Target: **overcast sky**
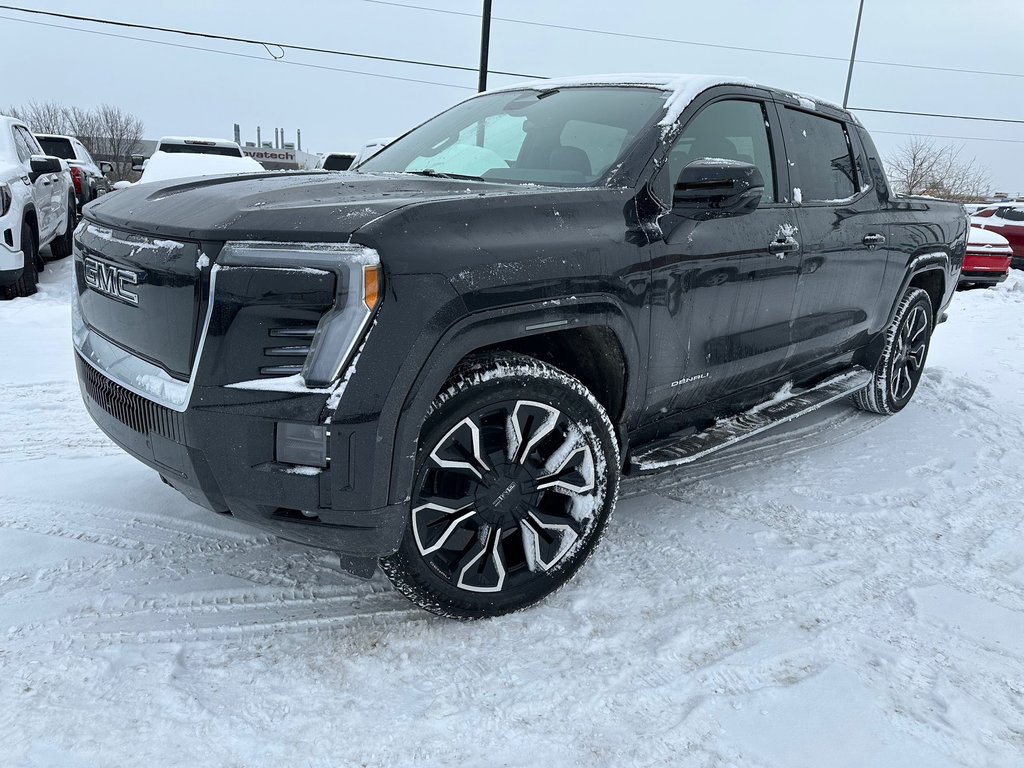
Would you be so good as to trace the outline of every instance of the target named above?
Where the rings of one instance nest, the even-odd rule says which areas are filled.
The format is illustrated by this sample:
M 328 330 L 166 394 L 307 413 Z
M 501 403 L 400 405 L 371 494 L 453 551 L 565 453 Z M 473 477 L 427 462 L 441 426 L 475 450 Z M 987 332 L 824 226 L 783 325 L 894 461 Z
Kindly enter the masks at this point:
M 185 134 L 231 137 L 233 122 L 241 123 L 243 140 L 254 140 L 256 125 L 263 125 L 263 139 L 272 139 L 274 126 L 284 127 L 289 141 L 301 127 L 304 150 L 355 150 L 370 138 L 397 134 L 476 91 L 476 74 L 286 50 L 284 60 L 274 62 L 263 47 L 98 26 L 0 11 L 0 72 L 4 73 L 0 108 L 33 100 L 52 100 L 87 107 L 108 101 L 142 117 L 148 138 Z M 734 0 L 728 3 L 685 0 L 494 0 L 490 68 L 546 76 L 618 72 L 671 72 L 732 74 L 842 102 L 847 62 L 728 50 L 578 31 L 578 26 L 627 34 L 844 58 L 849 55 L 859 0 Z M 1024 120 L 1024 61 L 1020 55 L 1024 31 L 1024 0 L 867 0 L 849 105 Z M 351 0 L 221 1 L 13 0 L 13 5 L 287 43 L 475 67 L 479 56 L 479 18 Z M 1003 142 L 947 139 L 990 168 L 994 189 L 1024 194 L 1024 125 L 859 113 L 884 154 L 908 138 L 882 131 L 1010 140 Z M 479 15 L 482 0 L 395 0 L 412 5 Z M 8 20 L 16 18 L 229 52 L 234 56 Z M 867 60 L 1011 73 L 1006 76 L 944 72 L 868 64 Z M 339 71 L 335 68 L 448 84 L 439 85 Z M 501 18 L 561 25 L 571 29 L 554 29 L 508 21 Z M 523 79 L 491 74 L 491 86 Z

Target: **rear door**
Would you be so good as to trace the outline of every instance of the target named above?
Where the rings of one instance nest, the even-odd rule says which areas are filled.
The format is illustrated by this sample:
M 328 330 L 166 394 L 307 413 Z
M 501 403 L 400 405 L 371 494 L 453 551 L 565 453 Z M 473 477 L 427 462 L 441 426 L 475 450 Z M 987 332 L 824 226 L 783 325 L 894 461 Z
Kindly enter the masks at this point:
M 789 348 L 789 325 L 796 286 L 799 245 L 790 235 L 796 224 L 794 207 L 784 194 L 787 177 L 773 104 L 765 99 L 737 95 L 711 99 L 686 125 L 669 154 L 668 163 L 656 179 L 658 193 L 671 200 L 671 187 L 686 164 L 702 158 L 718 158 L 755 164 L 766 182 L 759 208 L 748 214 L 696 221 L 669 214 L 660 221 L 665 240 L 652 245 L 652 328 L 649 406 L 652 418 L 668 409 L 685 410 L 758 385 L 781 371 Z
M 872 190 L 854 128 L 821 112 L 779 104 L 785 134 L 794 199 L 798 201 L 797 216 L 802 251 L 792 324 L 792 354 L 786 368 L 794 370 L 847 354 L 866 343 L 876 320 L 878 301 L 886 270 L 889 227 L 886 214 Z

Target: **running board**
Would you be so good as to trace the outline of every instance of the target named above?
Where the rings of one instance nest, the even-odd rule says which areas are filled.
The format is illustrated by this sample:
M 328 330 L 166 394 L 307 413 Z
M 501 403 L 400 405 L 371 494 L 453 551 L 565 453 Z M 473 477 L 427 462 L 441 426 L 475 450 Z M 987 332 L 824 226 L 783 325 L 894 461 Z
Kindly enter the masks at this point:
M 630 457 L 633 470 L 644 473 L 687 464 L 779 425 L 790 421 L 857 392 L 870 383 L 873 374 L 862 368 L 858 368 L 829 378 L 810 388 L 790 395 L 785 399 L 767 401 L 744 413 L 718 421 L 705 431 L 689 435 L 676 441 L 641 450 Z

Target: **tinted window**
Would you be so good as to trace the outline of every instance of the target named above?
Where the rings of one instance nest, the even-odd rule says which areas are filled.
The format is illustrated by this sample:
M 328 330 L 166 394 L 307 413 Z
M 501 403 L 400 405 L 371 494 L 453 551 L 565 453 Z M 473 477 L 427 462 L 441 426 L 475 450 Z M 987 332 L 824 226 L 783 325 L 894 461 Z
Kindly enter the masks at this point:
M 670 152 L 668 166 L 670 183 L 674 185 L 684 167 L 691 162 L 704 158 L 734 160 L 756 165 L 766 184 L 761 202 L 772 203 L 777 200 L 774 176 L 773 157 L 764 107 L 760 102 L 729 100 L 716 102 L 706 107 L 689 122 Z
M 1006 220 L 1018 222 L 1024 222 L 1024 208 L 1010 207 L 1002 207 L 997 210 L 996 216 Z
M 71 160 L 75 159 L 75 153 L 70 140 L 66 139 L 52 138 L 39 138 L 38 140 L 43 150 L 46 155 L 58 157 L 64 159 Z
M 572 87 L 545 91 L 533 90 L 501 92 L 473 98 L 436 117 L 391 144 L 358 166 L 361 172 L 427 172 L 470 176 L 510 182 L 573 185 L 592 183 L 605 176 L 612 165 L 620 159 L 639 134 L 662 113 L 666 94 L 656 89 L 613 87 Z
M 794 190 L 794 196 L 805 202 L 835 201 L 852 197 L 857 191 L 855 168 L 850 145 L 843 123 L 817 115 L 785 107 L 784 112 L 788 127 L 786 137 L 788 154 L 794 181 L 794 189 L 801 189 L 798 195 Z
M 223 147 L 212 145 L 190 144 L 165 143 L 158 146 L 158 151 L 162 151 L 166 153 L 177 153 L 202 154 L 238 157 L 242 157 L 243 155 L 240 149 L 232 147 Z
M 324 163 L 323 168 L 327 170 L 340 171 L 348 170 L 351 166 L 355 155 L 345 154 L 333 154 L 326 157 Z

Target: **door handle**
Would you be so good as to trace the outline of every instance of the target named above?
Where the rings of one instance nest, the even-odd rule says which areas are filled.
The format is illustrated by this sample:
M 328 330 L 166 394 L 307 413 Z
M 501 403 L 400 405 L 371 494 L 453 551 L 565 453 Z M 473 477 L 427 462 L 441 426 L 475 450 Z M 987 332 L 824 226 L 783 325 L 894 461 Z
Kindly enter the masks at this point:
M 772 241 L 768 246 L 768 252 L 779 255 L 780 258 L 784 258 L 786 254 L 798 252 L 800 245 L 794 238 L 783 239 Z
M 872 233 L 864 236 L 862 242 L 870 248 L 871 247 L 877 246 L 885 244 L 886 240 L 884 235 L 877 233 Z
M 43 183 L 44 186 L 48 186 L 52 183 L 48 180 L 44 180 Z

